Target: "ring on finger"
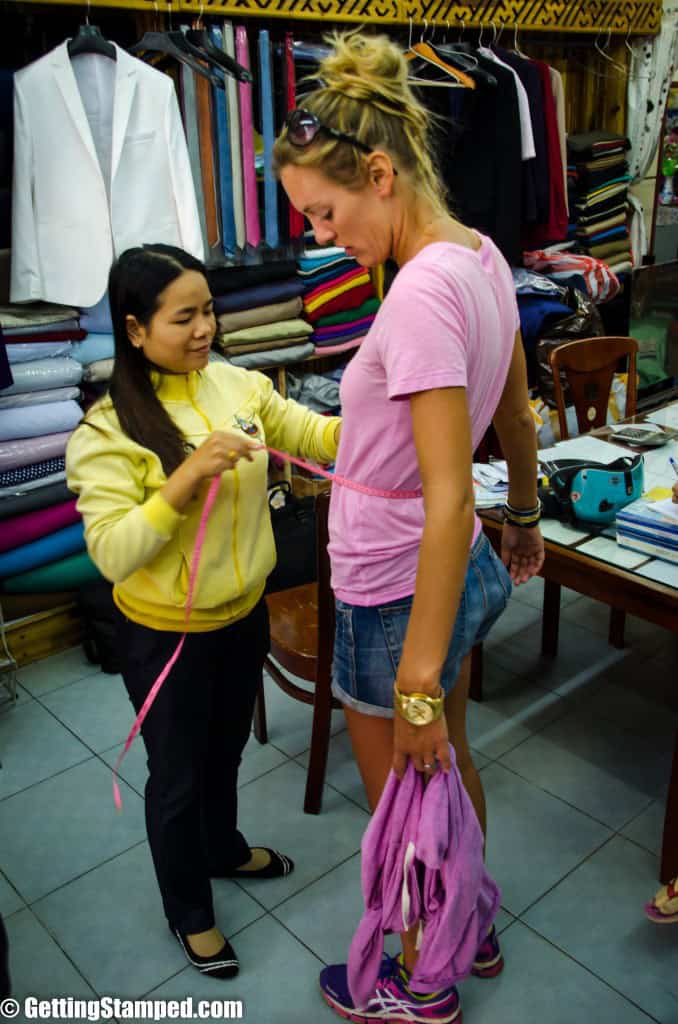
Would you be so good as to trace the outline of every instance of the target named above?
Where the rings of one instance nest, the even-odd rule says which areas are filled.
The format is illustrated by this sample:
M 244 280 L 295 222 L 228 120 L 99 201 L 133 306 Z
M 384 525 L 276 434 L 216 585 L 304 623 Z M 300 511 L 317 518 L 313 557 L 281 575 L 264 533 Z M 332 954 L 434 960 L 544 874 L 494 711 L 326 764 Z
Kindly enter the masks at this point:
M 237 451 L 232 449 L 227 452 L 227 456 L 229 460 L 233 461 L 237 460 L 238 456 L 238 452 Z

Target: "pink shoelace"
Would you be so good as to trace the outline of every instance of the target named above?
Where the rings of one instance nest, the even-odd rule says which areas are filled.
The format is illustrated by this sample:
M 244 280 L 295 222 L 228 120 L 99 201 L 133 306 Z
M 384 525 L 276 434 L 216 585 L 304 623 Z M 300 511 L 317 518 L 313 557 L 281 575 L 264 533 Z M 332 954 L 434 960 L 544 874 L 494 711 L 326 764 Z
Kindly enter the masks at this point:
M 115 805 L 119 812 L 123 809 L 118 780 L 118 771 L 123 760 L 139 732 L 146 717 L 158 693 L 179 657 L 183 648 L 187 635 L 186 629 L 182 634 L 175 649 L 153 684 L 135 720 L 113 769 L 113 790 Z M 255 450 L 266 450 L 271 454 L 312 472 L 339 485 L 366 495 L 387 499 L 410 499 L 422 497 L 422 490 L 410 490 L 394 491 L 372 488 L 306 462 L 298 458 L 264 445 L 257 445 Z M 218 476 L 213 479 L 205 499 L 200 519 L 192 559 L 184 615 L 184 628 L 188 623 L 192 609 L 193 595 L 208 521 L 222 479 Z

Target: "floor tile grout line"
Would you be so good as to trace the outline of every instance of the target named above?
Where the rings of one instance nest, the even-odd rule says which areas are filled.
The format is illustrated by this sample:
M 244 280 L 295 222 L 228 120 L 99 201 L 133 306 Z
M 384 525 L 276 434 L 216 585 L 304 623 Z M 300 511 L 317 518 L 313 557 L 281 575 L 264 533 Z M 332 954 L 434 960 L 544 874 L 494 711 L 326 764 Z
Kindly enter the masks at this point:
M 283 905 L 298 897 L 308 889 L 325 878 L 337 869 L 343 866 L 353 858 L 360 854 L 360 849 L 358 849 L 324 871 L 319 875 L 311 879 L 303 885 L 300 889 L 288 894 L 278 903 L 271 907 L 265 908 L 267 913 L 275 916 L 275 911 L 279 910 Z M 259 900 L 252 896 L 250 890 L 240 886 L 244 892 L 262 906 Z M 239 885 L 239 880 L 234 878 L 235 883 Z
M 23 908 L 28 911 L 46 933 L 74 969 L 76 973 L 85 983 L 91 991 L 98 995 L 98 991 L 78 966 L 66 949 L 62 946 L 57 936 L 48 925 L 44 922 L 30 905 Z M 4 920 L 11 920 L 9 918 Z
M 538 929 L 519 918 L 520 923 L 538 937 L 579 967 L 595 978 L 607 988 L 643 1014 L 647 1019 L 655 1024 L 662 1024 L 662 1021 L 654 1016 L 647 1010 L 613 985 L 589 966 L 576 958 L 575 956 L 552 940 L 547 936 L 543 935 Z
M 30 901 L 23 897 L 27 907 L 33 910 L 39 902 L 52 896 L 59 891 L 76 882 L 102 867 L 112 862 L 121 856 L 133 850 L 147 842 L 146 836 L 144 838 L 121 850 L 83 871 L 79 874 L 68 879 L 58 885 L 54 888 Z
M 597 824 L 609 830 L 612 835 L 618 834 L 618 828 L 607 823 L 598 818 L 589 811 L 579 807 L 561 796 L 545 788 L 532 780 L 525 777 L 517 770 L 505 764 L 499 759 L 495 763 L 505 770 L 509 772 L 539 791 L 581 814 Z M 654 802 L 657 798 L 653 798 L 650 802 Z
M 586 863 L 599 853 L 602 849 L 616 838 L 616 834 L 612 833 L 591 850 L 569 869 L 555 882 L 550 886 L 534 900 L 515 916 L 525 924 L 524 916 L 528 913 L 539 903 L 548 896 L 566 880 Z
M 86 756 L 79 760 L 41 779 L 35 781 L 13 792 L 0 797 L 0 806 L 4 802 L 12 799 L 28 792 L 38 786 L 55 779 L 73 769 L 95 759 L 97 755 L 86 749 L 88 752 Z

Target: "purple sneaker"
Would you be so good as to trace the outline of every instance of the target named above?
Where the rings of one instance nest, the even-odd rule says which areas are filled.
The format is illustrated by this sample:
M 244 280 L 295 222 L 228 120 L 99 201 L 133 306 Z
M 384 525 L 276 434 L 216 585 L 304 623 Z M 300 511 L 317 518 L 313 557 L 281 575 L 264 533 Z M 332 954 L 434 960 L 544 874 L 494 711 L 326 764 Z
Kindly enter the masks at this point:
M 472 975 L 482 978 L 491 978 L 497 976 L 504 969 L 504 959 L 499 946 L 496 930 L 494 925 L 478 949 L 472 969 Z
M 324 999 L 335 1012 L 345 1019 L 360 1024 L 368 1024 L 378 1021 L 396 1024 L 461 1024 L 462 1016 L 457 988 L 453 987 L 438 992 L 431 996 L 415 996 L 405 987 L 398 961 L 384 956 L 374 994 L 365 1007 L 357 1009 L 354 1005 L 349 992 L 346 963 L 327 967 L 320 973 L 320 987 Z

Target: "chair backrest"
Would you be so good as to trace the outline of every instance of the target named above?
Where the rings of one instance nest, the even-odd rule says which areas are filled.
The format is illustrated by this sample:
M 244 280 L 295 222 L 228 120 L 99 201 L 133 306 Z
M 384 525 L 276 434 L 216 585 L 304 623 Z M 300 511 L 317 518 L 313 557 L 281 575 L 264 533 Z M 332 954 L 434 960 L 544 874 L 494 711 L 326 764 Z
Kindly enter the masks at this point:
M 621 358 L 628 357 L 628 371 L 625 416 L 633 416 L 636 410 L 637 390 L 636 366 L 638 345 L 636 340 L 629 337 L 604 336 L 577 340 L 566 343 L 551 350 L 549 358 L 553 374 L 554 392 L 559 419 L 561 440 L 569 438 L 561 377 L 561 369 L 568 382 L 574 405 L 580 433 L 586 433 L 597 427 L 605 426 L 613 377 Z
M 316 500 L 316 535 L 318 598 L 318 659 L 317 668 L 318 678 L 330 677 L 335 625 L 335 611 L 334 596 L 330 585 L 331 573 L 328 546 L 329 538 L 328 519 L 330 499 L 330 491 L 318 493 Z

